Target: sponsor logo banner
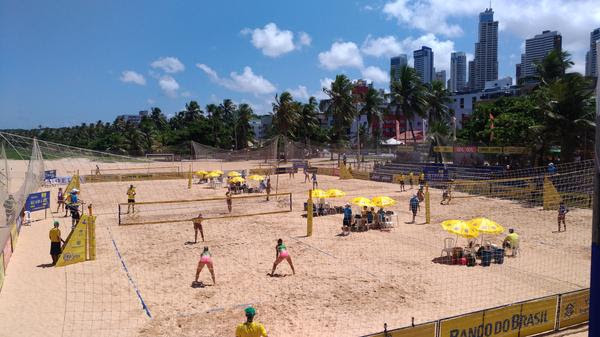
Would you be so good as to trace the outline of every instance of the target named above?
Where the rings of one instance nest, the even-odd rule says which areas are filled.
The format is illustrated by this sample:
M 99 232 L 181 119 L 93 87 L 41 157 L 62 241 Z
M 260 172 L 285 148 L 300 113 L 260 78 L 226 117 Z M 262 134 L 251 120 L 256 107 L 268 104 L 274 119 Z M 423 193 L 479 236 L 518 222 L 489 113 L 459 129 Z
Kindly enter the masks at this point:
M 454 147 L 454 152 L 459 153 L 477 153 L 477 147 L 475 146 L 456 146 L 458 147 Z
M 50 191 L 45 192 L 33 193 L 28 196 L 26 202 L 25 206 L 25 210 L 31 212 L 50 208 Z
M 436 327 L 436 322 L 432 322 L 412 327 L 403 328 L 392 330 L 387 332 L 387 334 L 383 333 L 376 334 L 367 336 L 368 337 L 435 337 Z
M 567 294 L 561 296 L 561 302 L 559 314 L 559 328 L 563 328 L 585 322 L 589 320 L 589 311 L 590 289 Z
M 441 153 L 452 153 L 454 149 L 452 146 L 435 146 L 434 148 L 434 152 Z
M 501 147 L 478 147 L 477 149 L 478 153 L 498 154 L 504 153 L 503 152 L 503 148 Z

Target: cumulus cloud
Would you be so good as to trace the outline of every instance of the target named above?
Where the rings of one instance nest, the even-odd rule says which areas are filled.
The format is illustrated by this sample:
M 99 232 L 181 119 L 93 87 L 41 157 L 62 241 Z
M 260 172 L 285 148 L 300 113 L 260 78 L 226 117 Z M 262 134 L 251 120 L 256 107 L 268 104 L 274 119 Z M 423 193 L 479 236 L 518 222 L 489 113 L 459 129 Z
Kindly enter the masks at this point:
M 151 67 L 156 69 L 157 68 L 162 70 L 167 73 L 175 73 L 180 72 L 185 70 L 185 66 L 175 57 L 163 57 L 156 60 L 151 63 Z
M 385 84 L 389 83 L 390 79 L 388 73 L 380 68 L 375 66 L 369 66 L 362 70 L 362 75 L 366 80 L 371 81 L 377 83 Z
M 401 53 L 406 53 L 401 44 L 394 36 L 389 36 L 374 38 L 370 35 L 368 35 L 361 48 L 361 50 L 364 54 L 377 57 L 384 56 L 388 57 L 395 56 Z
M 583 69 L 585 53 L 589 47 L 589 32 L 600 24 L 600 5 L 597 0 L 505 0 L 493 2 L 494 19 L 499 21 L 500 30 L 511 33 L 522 39 L 530 38 L 546 29 L 558 30 L 563 35 L 563 49 L 570 51 L 573 55 L 577 70 Z M 459 25 L 459 19 L 466 17 L 477 18 L 477 14 L 489 6 L 488 0 L 474 0 L 470 1 L 456 0 L 394 0 L 386 3 L 382 10 L 388 17 L 396 19 L 399 24 L 422 30 L 426 32 L 448 36 L 458 36 L 464 33 Z
M 312 39 L 309 34 L 308 34 L 305 32 L 300 32 L 299 35 L 299 44 L 305 46 L 310 46 Z
M 438 71 L 443 70 L 449 71 L 450 63 L 450 55 L 454 50 L 454 42 L 451 40 L 442 40 L 430 33 L 417 37 L 410 37 L 400 40 L 394 36 L 374 37 L 369 35 L 364 42 L 361 49 L 364 54 L 377 57 L 387 57 L 396 56 L 400 54 L 406 54 L 409 60 L 409 64 L 412 64 L 412 59 L 413 51 L 419 49 L 423 46 L 431 47 L 434 54 L 434 65 Z M 373 78 L 374 81 L 378 81 Z
M 177 81 L 172 77 L 168 75 L 165 75 L 160 78 L 158 82 L 159 86 L 164 93 L 168 96 L 172 98 L 176 97 L 177 95 L 177 91 L 180 87 Z
M 256 29 L 245 28 L 240 32 L 245 35 L 251 35 L 251 42 L 256 48 L 261 50 L 264 55 L 271 57 L 277 57 L 292 51 L 306 45 L 310 45 L 311 39 L 307 33 L 303 32 L 298 33 L 299 35 L 299 39 L 297 43 L 294 43 L 294 34 L 292 31 L 279 29 L 276 24 L 271 22 L 267 24 L 262 28 L 254 28 Z
M 120 77 L 120 80 L 125 83 L 132 83 L 144 86 L 146 83 L 145 77 L 143 75 L 131 70 L 125 70 L 127 71 L 123 71 Z
M 213 82 L 231 90 L 244 93 L 251 93 L 255 95 L 268 94 L 274 93 L 276 91 L 276 87 L 269 81 L 260 75 L 255 75 L 250 67 L 246 66 L 241 74 L 232 71 L 229 78 L 224 78 L 219 76 L 216 71 L 204 64 L 196 64 L 196 66 L 204 72 Z
M 329 70 L 334 70 L 345 67 L 359 68 L 359 69 L 363 67 L 363 60 L 358 47 L 354 42 L 334 42 L 329 50 L 318 54 L 319 61 L 321 66 Z
M 309 99 L 310 95 L 308 92 L 307 87 L 302 85 L 300 85 L 295 89 L 289 89 L 285 90 L 288 91 L 295 98 L 293 99 L 301 100 L 305 101 Z

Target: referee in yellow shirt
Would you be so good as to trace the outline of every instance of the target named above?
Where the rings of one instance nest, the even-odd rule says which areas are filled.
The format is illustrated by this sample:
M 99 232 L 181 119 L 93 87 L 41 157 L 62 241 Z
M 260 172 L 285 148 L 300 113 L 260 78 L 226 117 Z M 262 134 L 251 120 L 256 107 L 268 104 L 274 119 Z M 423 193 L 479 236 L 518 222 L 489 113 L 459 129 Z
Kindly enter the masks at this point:
M 61 237 L 61 233 L 59 229 L 59 222 L 55 220 L 54 227 L 49 232 L 49 238 L 51 243 L 50 248 L 50 254 L 52 257 L 52 265 L 56 264 L 60 255 L 62 251 L 61 242 L 64 243 L 64 241 Z
M 264 326 L 260 323 L 253 321 L 256 311 L 253 307 L 249 307 L 245 309 L 247 321 L 244 323 L 237 325 L 235 337 L 267 337 L 267 333 Z

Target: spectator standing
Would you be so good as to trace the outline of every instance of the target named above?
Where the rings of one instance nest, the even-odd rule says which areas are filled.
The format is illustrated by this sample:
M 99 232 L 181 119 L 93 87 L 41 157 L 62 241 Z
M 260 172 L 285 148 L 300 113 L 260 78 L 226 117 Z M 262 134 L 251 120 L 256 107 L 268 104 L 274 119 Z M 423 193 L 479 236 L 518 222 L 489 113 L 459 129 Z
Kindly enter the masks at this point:
M 235 336 L 238 337 L 267 337 L 267 333 L 265 328 L 263 324 L 256 322 L 254 322 L 254 318 L 256 314 L 256 310 L 252 307 L 245 308 L 246 322 L 241 324 L 237 325 Z

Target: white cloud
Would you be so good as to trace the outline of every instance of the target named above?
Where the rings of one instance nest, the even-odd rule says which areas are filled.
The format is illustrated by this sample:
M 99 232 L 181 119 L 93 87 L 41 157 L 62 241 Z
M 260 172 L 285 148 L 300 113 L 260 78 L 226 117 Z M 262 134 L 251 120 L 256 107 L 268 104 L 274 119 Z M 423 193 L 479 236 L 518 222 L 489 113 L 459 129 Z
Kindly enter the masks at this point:
M 162 70 L 167 73 L 176 73 L 185 70 L 185 66 L 175 57 L 164 57 L 158 59 L 151 63 L 151 68 L 158 68 Z
M 168 75 L 166 75 L 160 78 L 158 83 L 160 87 L 166 95 L 174 99 L 177 95 L 177 90 L 179 89 L 179 85 L 176 80 L 172 77 Z
M 188 91 L 185 91 L 181 93 L 181 96 L 184 97 L 191 97 L 192 95 L 192 93 Z
M 324 93 L 323 88 L 327 89 L 331 89 L 331 84 L 333 81 L 333 79 L 326 77 L 327 78 L 320 79 L 320 84 L 319 89 L 313 96 L 316 98 L 320 100 L 329 98 L 329 96 L 328 95 Z
M 251 42 L 256 48 L 261 50 L 264 55 L 271 57 L 276 57 L 290 52 L 303 46 L 311 45 L 311 38 L 306 32 L 299 32 L 299 40 L 297 44 L 294 43 L 294 33 L 289 30 L 280 30 L 275 23 L 272 22 L 265 25 L 264 28 L 254 28 L 256 29 L 245 28 L 240 32 L 245 35 L 250 34 L 251 36 Z
M 397 40 L 395 36 L 388 36 L 376 38 L 372 38 L 369 34 L 364 42 L 361 48 L 362 52 L 367 55 L 378 57 L 383 56 L 389 57 L 396 56 L 401 53 L 407 53 L 403 49 L 401 42 Z
M 147 103 L 151 105 L 155 104 L 156 102 L 154 99 L 150 98 L 148 100 L 147 98 Z
M 600 24 L 600 3 L 596 0 L 505 0 L 493 2 L 494 19 L 499 21 L 500 30 L 512 33 L 522 39 L 530 38 L 546 29 L 558 30 L 563 36 L 563 49 L 567 50 L 573 54 L 573 58 L 576 64 L 575 69 L 582 69 L 585 63 L 585 53 L 589 47 L 589 32 Z M 395 0 L 385 4 L 382 11 L 392 18 L 396 18 L 399 24 L 418 29 L 431 33 L 449 36 L 457 36 L 463 33 L 459 25 L 461 18 L 468 17 L 477 19 L 477 15 L 490 5 L 488 0 L 472 0 L 468 1 L 460 0 Z
M 143 75 L 136 72 L 135 71 L 127 70 L 128 71 L 123 71 L 120 77 L 120 80 L 125 83 L 132 83 L 140 85 L 146 85 L 146 81 Z
M 410 37 L 400 40 L 393 36 L 376 37 L 368 36 L 362 46 L 362 52 L 367 55 L 379 57 L 383 56 L 388 57 L 400 54 L 407 54 L 409 61 L 409 65 L 412 65 L 412 59 L 413 51 L 419 49 L 423 46 L 431 47 L 434 54 L 434 65 L 438 71 L 443 70 L 449 72 L 450 62 L 450 55 L 454 50 L 454 42 L 451 40 L 441 40 L 433 34 L 426 34 L 416 38 Z M 372 79 L 377 82 L 375 78 Z
M 288 91 L 296 100 L 300 100 L 307 101 L 310 96 L 306 87 L 306 86 L 299 85 L 296 89 L 289 89 L 285 90 Z
M 331 46 L 330 50 L 319 53 L 318 57 L 320 62 L 321 66 L 329 70 L 333 70 L 344 67 L 361 68 L 363 67 L 363 60 L 358 47 L 354 42 L 334 42 Z
M 381 83 L 385 84 L 389 83 L 390 79 L 388 73 L 380 68 L 375 66 L 370 66 L 362 70 L 362 75 L 366 80 L 371 81 L 377 83 Z
M 222 86 L 234 91 L 246 93 L 251 93 L 256 95 L 270 94 L 276 92 L 276 87 L 269 81 L 260 75 L 255 75 L 249 66 L 244 67 L 244 71 L 240 74 L 236 72 L 231 72 L 229 78 L 220 78 L 215 70 L 204 64 L 196 64 L 197 67 L 206 73 L 209 78 L 214 82 Z
M 312 40 L 310 36 L 310 35 L 305 32 L 300 32 L 299 35 L 299 45 L 304 46 L 310 46 Z

